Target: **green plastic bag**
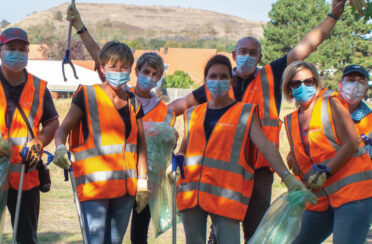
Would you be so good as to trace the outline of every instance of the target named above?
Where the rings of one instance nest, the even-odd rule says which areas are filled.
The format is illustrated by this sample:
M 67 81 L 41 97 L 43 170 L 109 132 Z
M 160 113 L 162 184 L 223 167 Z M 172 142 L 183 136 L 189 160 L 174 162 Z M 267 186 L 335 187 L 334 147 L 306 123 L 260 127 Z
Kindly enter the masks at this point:
M 166 170 L 171 158 L 171 154 L 176 143 L 175 129 L 169 126 L 169 124 L 165 122 L 158 123 L 152 122 L 144 122 L 144 127 L 147 146 L 148 178 L 149 189 L 151 193 L 151 197 L 149 203 L 153 227 L 154 227 L 155 237 L 157 237 L 172 227 L 172 218 L 171 203 L 172 199 L 171 194 L 172 193 L 170 184 L 168 182 L 166 175 Z
M 291 244 L 297 236 L 301 228 L 302 216 L 305 209 L 305 204 L 308 200 L 310 195 L 314 193 L 308 190 L 306 191 L 295 191 L 283 194 L 275 200 L 265 214 L 256 231 L 248 243 L 251 244 Z
M 7 200 L 8 191 L 9 187 L 9 175 L 10 161 L 8 157 L 0 157 L 0 241 L 1 243 L 6 212 Z M 2 139 L 0 134 L 0 147 L 9 149 L 9 145 L 4 141 Z

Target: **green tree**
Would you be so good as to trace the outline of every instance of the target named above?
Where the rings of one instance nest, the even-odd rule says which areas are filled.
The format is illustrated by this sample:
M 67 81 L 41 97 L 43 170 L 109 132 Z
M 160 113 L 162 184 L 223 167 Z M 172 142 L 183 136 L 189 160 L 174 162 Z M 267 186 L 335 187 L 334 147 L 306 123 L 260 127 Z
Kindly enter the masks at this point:
M 163 86 L 166 88 L 182 88 L 186 89 L 191 87 L 193 83 L 192 79 L 191 78 L 188 74 L 183 71 L 175 71 L 173 75 L 166 75 L 164 80 L 163 82 Z
M 4 28 L 10 24 L 11 23 L 6 20 L 4 18 L 0 23 L 0 29 Z
M 370 56 L 372 51 L 371 40 L 369 35 L 372 25 L 369 23 L 365 23 L 363 19 L 356 19 L 352 9 L 353 8 L 345 7 L 345 11 L 330 35 L 306 60 L 317 65 L 319 71 L 328 86 L 334 86 L 339 78 L 342 70 L 346 65 L 355 64 L 360 64 L 370 69 L 372 65 L 370 61 Z M 278 0 L 273 6 L 269 14 L 270 20 L 264 29 L 264 38 L 262 42 L 263 56 L 263 63 L 268 63 L 286 54 L 301 41 L 306 34 L 323 21 L 331 9 L 331 5 L 324 0 L 299 0 L 295 1 L 289 0 Z

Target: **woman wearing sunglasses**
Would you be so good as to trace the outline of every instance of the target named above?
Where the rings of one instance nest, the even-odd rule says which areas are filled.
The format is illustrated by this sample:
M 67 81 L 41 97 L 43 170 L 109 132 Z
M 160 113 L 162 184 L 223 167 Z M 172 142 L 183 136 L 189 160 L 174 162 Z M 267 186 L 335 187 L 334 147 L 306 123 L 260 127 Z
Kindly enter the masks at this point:
M 319 96 L 320 81 L 318 73 L 312 64 L 301 61 L 293 63 L 286 68 L 283 77 L 283 93 L 286 99 L 290 101 L 294 98 L 299 106 L 297 110 L 285 117 L 285 125 L 291 149 L 293 167 L 297 169 L 298 175 L 314 192 L 318 198 L 317 204 L 308 204 L 304 213 L 300 233 L 294 243 L 320 243 L 333 233 L 333 243 L 365 243 L 369 227 L 372 219 L 372 167 L 364 146 L 360 141 L 345 103 L 337 97 L 327 97 Z

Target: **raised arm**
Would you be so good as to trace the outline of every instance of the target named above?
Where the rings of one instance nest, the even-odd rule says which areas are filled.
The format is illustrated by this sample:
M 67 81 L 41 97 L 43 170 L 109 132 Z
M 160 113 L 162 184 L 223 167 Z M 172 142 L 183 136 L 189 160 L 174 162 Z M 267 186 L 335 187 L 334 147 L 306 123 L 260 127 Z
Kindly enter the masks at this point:
M 330 102 L 333 118 L 335 125 L 336 134 L 342 144 L 340 148 L 332 159 L 329 163 L 330 172 L 333 176 L 345 163 L 349 161 L 353 154 L 359 150 L 359 145 L 360 141 L 354 124 L 350 116 L 349 112 L 342 104 L 339 100 L 335 98 L 331 98 Z
M 72 22 L 73 27 L 80 33 L 80 36 L 87 50 L 93 59 L 96 63 L 97 64 L 99 64 L 99 56 L 100 48 L 88 31 L 85 27 L 85 26 L 80 16 L 79 12 L 76 8 L 75 4 L 70 4 L 68 7 L 67 11 L 67 15 L 66 19 Z
M 340 18 L 344 10 L 345 0 L 332 0 L 332 8 L 331 13 L 333 17 L 327 16 L 324 21 L 311 31 L 302 39 L 300 43 L 293 48 L 288 54 L 287 59 L 287 66 L 292 62 L 296 61 L 303 60 L 309 55 L 327 38 L 337 22 L 336 18 Z
M 174 111 L 176 117 L 182 114 L 190 107 L 198 105 L 198 103 L 193 94 L 191 93 L 185 96 L 186 97 L 180 98 L 175 100 L 169 104 L 168 103 L 168 107 Z

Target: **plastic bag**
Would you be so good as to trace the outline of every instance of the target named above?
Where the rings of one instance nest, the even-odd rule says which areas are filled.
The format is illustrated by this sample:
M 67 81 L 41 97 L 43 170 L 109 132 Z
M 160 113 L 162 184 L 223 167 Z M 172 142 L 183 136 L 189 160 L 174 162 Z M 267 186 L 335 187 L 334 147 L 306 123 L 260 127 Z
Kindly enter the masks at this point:
M 295 191 L 283 194 L 275 200 L 265 214 L 256 231 L 248 243 L 251 244 L 279 244 L 292 243 L 297 236 L 300 230 L 302 220 L 302 216 L 305 209 L 305 202 L 313 192 L 309 191 Z
M 149 189 L 151 192 L 151 197 L 149 203 L 153 225 L 156 238 L 170 228 L 172 224 L 171 197 L 172 192 L 166 176 L 166 169 L 170 161 L 172 152 L 176 142 L 175 129 L 169 126 L 169 124 L 165 122 L 158 123 L 152 122 L 144 122 L 144 127 L 147 146 L 148 178 Z
M 1 243 L 6 212 L 7 200 L 8 191 L 9 187 L 9 175 L 10 161 L 8 157 L 0 157 L 0 241 Z M 2 140 L 1 135 L 0 138 L 0 147 L 5 148 L 9 148 L 8 144 Z

